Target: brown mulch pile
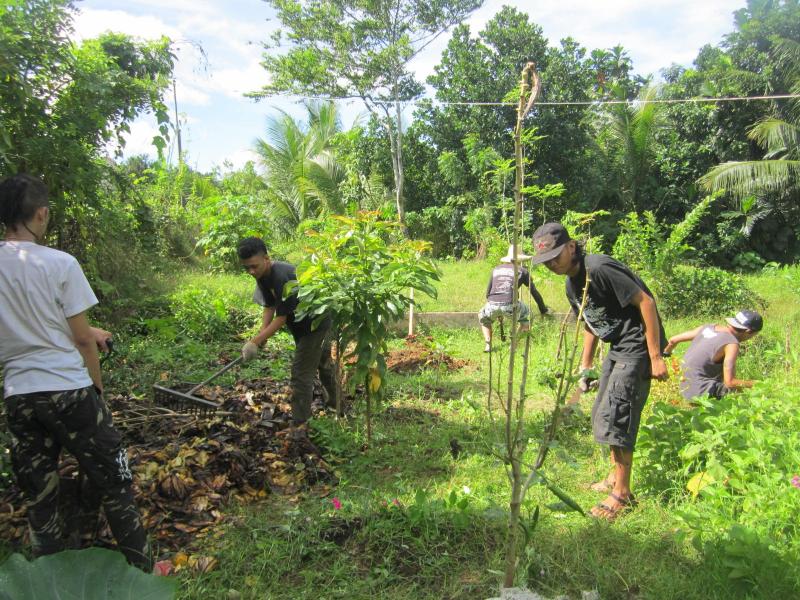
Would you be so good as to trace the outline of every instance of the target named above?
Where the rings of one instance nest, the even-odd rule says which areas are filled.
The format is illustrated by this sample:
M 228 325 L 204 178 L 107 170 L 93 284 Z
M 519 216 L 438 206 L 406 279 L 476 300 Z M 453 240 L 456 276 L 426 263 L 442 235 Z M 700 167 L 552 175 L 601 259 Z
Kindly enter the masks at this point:
M 320 454 L 320 450 L 305 436 L 291 435 L 290 424 L 289 388 L 283 383 L 262 379 L 237 383 L 232 388 L 208 387 L 195 394 L 223 404 L 216 414 L 202 417 L 122 395 L 107 397 L 109 407 L 129 449 L 130 465 L 138 491 L 137 502 L 155 551 L 162 555 L 193 547 L 198 539 L 210 534 L 221 535 L 220 524 L 226 520 L 225 504 L 231 501 L 248 502 L 266 497 L 270 493 L 292 494 L 311 488 L 324 495 L 336 481 L 333 471 Z M 13 485 L 0 495 L 0 536 L 16 546 L 29 544 L 24 504 L 19 489 Z M 78 494 L 77 469 L 74 459 L 66 456 L 61 467 L 63 494 Z M 83 545 L 111 543 L 112 536 L 103 519 L 98 526 L 82 530 Z M 323 407 L 320 389 L 316 389 L 314 407 L 317 412 Z M 76 520 L 66 517 L 68 525 Z M 211 567 L 205 562 L 204 571 Z
M 442 351 L 434 348 L 432 338 L 421 338 L 417 336 L 411 336 L 406 339 L 404 348 L 390 351 L 386 359 L 387 369 L 393 372 L 406 374 L 417 372 L 424 369 L 444 367 L 449 370 L 460 369 L 467 365 L 469 361 L 453 358 Z

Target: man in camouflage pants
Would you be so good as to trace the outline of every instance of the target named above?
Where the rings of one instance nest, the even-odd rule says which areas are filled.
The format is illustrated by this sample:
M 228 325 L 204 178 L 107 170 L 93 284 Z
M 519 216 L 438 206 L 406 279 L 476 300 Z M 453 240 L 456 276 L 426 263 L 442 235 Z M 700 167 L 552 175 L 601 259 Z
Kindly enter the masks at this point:
M 59 459 L 62 448 L 74 455 L 93 490 L 88 496 L 102 506 L 119 548 L 129 562 L 149 572 L 153 569 L 148 542 L 135 503 L 127 454 L 101 395 L 103 390 L 97 347 L 105 347 L 109 333 L 90 326 L 85 312 L 98 302 L 76 260 L 70 255 L 38 244 L 46 232 L 49 214 L 46 188 L 42 182 L 25 175 L 18 175 L 0 182 L 0 222 L 6 226 L 6 237 L 0 244 L 0 361 L 3 367 L 5 408 L 9 429 L 14 436 L 11 449 L 12 465 L 18 484 L 29 500 L 27 511 L 34 556 L 50 554 L 66 548 L 64 520 L 59 508 Z

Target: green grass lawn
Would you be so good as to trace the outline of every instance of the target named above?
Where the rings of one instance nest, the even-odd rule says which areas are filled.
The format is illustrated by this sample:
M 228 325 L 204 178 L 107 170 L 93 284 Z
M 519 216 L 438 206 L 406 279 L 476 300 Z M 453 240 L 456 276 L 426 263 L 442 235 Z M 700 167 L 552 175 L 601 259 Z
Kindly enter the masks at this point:
M 217 552 L 223 566 L 218 571 L 186 580 L 182 598 L 203 598 L 234 588 L 249 598 L 380 598 L 395 599 L 488 598 L 497 591 L 503 566 L 502 553 L 509 488 L 503 464 L 496 456 L 502 432 L 487 419 L 486 401 L 488 357 L 481 352 L 480 336 L 472 330 L 432 330 L 432 336 L 450 355 L 470 361 L 467 367 L 455 372 L 431 370 L 409 376 L 392 376 L 388 383 L 390 394 L 374 425 L 374 447 L 364 451 L 363 421 L 358 416 L 342 422 L 326 417 L 314 421 L 315 438 L 333 457 L 341 483 L 327 496 L 309 495 L 296 501 L 274 496 L 266 505 L 241 509 L 241 524 L 230 528 Z M 522 510 L 531 529 L 530 542 L 522 553 L 517 579 L 547 595 L 579 596 L 581 590 L 598 589 L 603 599 L 770 598 L 789 597 L 797 591 L 792 576 L 768 569 L 753 583 L 731 580 L 725 554 L 708 546 L 700 551 L 680 536 L 674 514 L 688 499 L 685 490 L 676 500 L 645 494 L 636 510 L 610 526 L 567 510 L 545 488 L 533 487 Z M 603 497 L 587 487 L 606 473 L 607 458 L 592 441 L 587 413 L 592 399 L 582 399 L 583 414 L 570 419 L 560 432 L 546 469 L 549 476 L 586 510 Z M 543 322 L 535 327 L 531 358 L 530 404 L 527 424 L 535 448 L 552 401 L 548 392 L 534 380 L 551 363 L 556 324 Z M 677 383 L 655 383 L 650 405 L 675 397 Z M 530 520 L 537 505 L 542 516 L 534 530 Z M 342 503 L 342 509 L 334 509 L 332 496 Z M 767 550 L 778 564 L 783 564 L 774 551 Z M 452 454 L 452 441 L 457 440 L 458 454 Z
M 468 362 L 462 369 L 429 369 L 413 375 L 389 375 L 387 395 L 373 422 L 373 444 L 367 450 L 361 402 L 347 418 L 319 417 L 312 422 L 314 439 L 325 451 L 339 478 L 337 486 L 290 497 L 274 495 L 257 504 L 228 506 L 233 519 L 194 550 L 217 558 L 219 566 L 208 574 L 180 574 L 180 599 L 233 598 L 270 599 L 469 599 L 496 596 L 502 576 L 509 488 L 505 467 L 500 457 L 502 428 L 496 406 L 491 416 L 487 409 L 490 356 L 482 353 L 479 328 L 423 331 L 438 350 Z M 797 513 L 786 512 L 785 543 L 763 544 L 758 539 L 732 546 L 730 534 L 719 522 L 709 520 L 702 541 L 692 539 L 678 515 L 701 509 L 707 493 L 696 499 L 685 489 L 685 478 L 678 478 L 659 489 L 642 487 L 644 469 L 657 469 L 653 464 L 634 466 L 634 489 L 641 489 L 638 508 L 611 525 L 572 512 L 543 486 L 533 486 L 522 508 L 527 542 L 521 549 L 516 581 L 549 596 L 579 597 L 582 590 L 597 589 L 604 600 L 800 598 L 796 565 L 799 544 L 793 538 Z M 773 381 L 762 393 L 775 395 L 776 402 L 799 404 L 797 360 L 790 354 L 788 365 L 781 351 L 800 327 L 796 293 L 782 272 L 750 278 L 749 282 L 770 304 L 765 312 L 766 330 L 743 352 L 740 375 Z M 588 414 L 593 398 L 582 397 L 581 411 L 565 420 L 545 465 L 547 476 L 586 510 L 604 497 L 587 487 L 607 473 L 607 456 L 592 440 Z M 214 343 L 175 346 L 131 333 L 128 342 L 138 367 L 130 373 L 123 361 L 112 376 L 110 388 L 146 384 L 165 365 L 176 372 L 193 366 L 201 377 L 212 365 L 205 355 L 237 351 L 239 330 Z M 530 441 L 528 460 L 532 460 L 554 401 L 548 382 L 552 381 L 558 323 L 536 319 L 531 334 L 525 425 Z M 443 274 L 438 300 L 421 299 L 422 310 L 478 311 L 492 265 L 478 262 L 441 264 Z M 235 294 L 255 324 L 259 310 L 248 305 L 253 283 L 245 275 L 177 274 L 176 284 Z M 549 306 L 566 311 L 562 280 L 538 268 L 532 276 Z M 677 401 L 677 379 L 654 384 L 644 419 Z M 796 435 L 774 446 L 772 457 L 751 457 L 753 468 L 768 474 L 770 461 L 789 452 L 800 458 L 800 441 Z M 285 335 L 270 345 L 277 355 L 272 376 L 287 376 L 292 344 Z M 800 507 L 800 491 L 789 485 L 789 472 L 778 486 L 788 507 Z M 740 509 L 775 521 L 772 501 Z M 668 335 L 698 324 L 697 320 L 666 321 Z M 505 349 L 491 355 L 494 371 L 504 377 Z M 393 349 L 404 345 L 401 339 L 391 341 Z M 523 372 L 518 359 L 516 378 Z M 538 506 L 538 524 L 532 519 Z

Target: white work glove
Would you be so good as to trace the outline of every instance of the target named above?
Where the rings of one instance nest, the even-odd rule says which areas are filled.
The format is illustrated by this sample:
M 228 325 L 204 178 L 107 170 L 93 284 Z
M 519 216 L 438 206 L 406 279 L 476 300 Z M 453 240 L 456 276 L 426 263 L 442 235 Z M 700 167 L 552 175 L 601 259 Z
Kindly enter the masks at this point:
M 242 362 L 246 363 L 257 357 L 259 351 L 259 347 L 254 343 L 250 341 L 247 341 L 242 348 Z

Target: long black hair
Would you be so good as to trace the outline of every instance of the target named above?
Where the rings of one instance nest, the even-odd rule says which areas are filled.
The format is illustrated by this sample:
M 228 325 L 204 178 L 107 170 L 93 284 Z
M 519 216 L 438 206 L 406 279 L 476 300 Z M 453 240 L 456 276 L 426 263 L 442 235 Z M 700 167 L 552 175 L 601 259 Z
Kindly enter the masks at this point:
M 5 179 L 0 184 L 0 223 L 4 224 L 7 229 L 16 229 L 17 225 L 24 224 L 31 219 L 39 208 L 48 207 L 48 187 L 40 180 L 27 174 L 21 173 Z

